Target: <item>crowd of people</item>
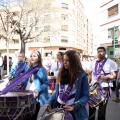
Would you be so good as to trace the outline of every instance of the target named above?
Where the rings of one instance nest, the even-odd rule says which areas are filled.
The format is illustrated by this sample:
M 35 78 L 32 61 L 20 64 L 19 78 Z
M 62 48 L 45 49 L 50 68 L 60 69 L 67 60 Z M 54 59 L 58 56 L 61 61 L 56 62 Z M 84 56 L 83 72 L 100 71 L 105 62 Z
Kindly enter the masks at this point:
M 85 60 L 85 58 L 82 62 L 79 55 L 75 50 L 69 50 L 64 53 L 60 52 L 57 53 L 55 59 L 51 59 L 51 55 L 48 55 L 48 59 L 46 60 L 41 56 L 40 52 L 35 50 L 31 52 L 30 57 L 27 63 L 25 61 L 25 57 L 23 53 L 19 53 L 18 56 L 18 62 L 14 64 L 15 63 L 11 64 L 9 76 L 9 80 L 11 80 L 23 74 L 30 69 L 35 67 L 36 66 L 40 67 L 39 68 L 39 69 L 33 73 L 26 79 L 18 85 L 19 89 L 24 90 L 33 90 L 37 99 L 36 110 L 35 114 L 28 120 L 36 120 L 40 109 L 44 104 L 47 109 L 53 108 L 52 109 L 62 106 L 65 110 L 66 115 L 65 116 L 65 120 L 67 120 L 67 116 L 71 116 L 69 120 L 95 120 L 95 118 L 96 108 L 89 105 L 89 111 L 87 111 L 86 106 L 90 98 L 89 91 L 89 85 L 93 85 L 97 82 L 99 82 L 101 86 L 107 93 L 107 100 L 106 102 L 102 102 L 99 104 L 98 113 L 98 120 L 105 120 L 106 118 L 106 109 L 108 102 L 110 94 L 110 90 L 109 88 L 113 86 L 113 80 L 118 79 L 120 79 L 118 69 L 115 62 L 112 60 L 106 57 L 106 51 L 104 47 L 98 47 L 97 50 L 97 56 L 98 57 L 93 60 Z M 48 91 L 49 81 L 48 76 L 55 76 L 56 80 L 56 85 L 54 93 L 51 96 Z M 112 102 L 120 102 L 119 95 L 120 82 L 117 82 L 116 93 L 116 98 L 112 100 L 114 101 Z M 2 67 L 2 63 L 1 61 L 3 60 L 0 53 L 0 71 Z M 72 105 L 73 103 L 78 101 L 78 103 L 74 105 Z M 9 62 L 12 62 L 11 58 Z

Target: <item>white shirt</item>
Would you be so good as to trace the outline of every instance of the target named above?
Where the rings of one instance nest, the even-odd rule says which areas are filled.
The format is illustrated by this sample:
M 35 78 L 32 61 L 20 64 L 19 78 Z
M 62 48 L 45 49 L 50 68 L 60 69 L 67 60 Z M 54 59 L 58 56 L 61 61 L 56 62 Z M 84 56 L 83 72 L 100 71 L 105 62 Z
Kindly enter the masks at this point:
M 29 90 L 34 91 L 36 89 L 33 77 L 33 75 L 29 77 L 29 81 L 27 83 L 26 90 Z M 30 79 L 32 79 L 32 83 L 31 84 Z
M 55 74 L 53 75 L 57 77 L 59 69 L 62 67 L 63 63 L 64 62 L 54 62 L 51 66 L 50 72 L 53 72 Z
M 3 64 L 3 59 L 4 58 L 0 57 L 0 68 Z
M 101 73 L 102 74 L 104 74 L 105 71 L 105 73 L 110 73 L 116 71 L 117 71 L 117 69 L 116 65 L 114 61 L 108 58 L 107 57 L 107 61 L 105 63 L 103 67 L 104 72 L 102 70 Z M 90 71 L 92 71 L 92 77 L 91 84 L 94 84 L 97 80 L 96 81 L 93 74 L 95 71 L 95 64 L 97 60 L 93 60 L 91 63 L 90 67 Z M 113 85 L 112 80 L 111 80 L 105 80 L 107 81 L 99 79 L 99 83 L 100 82 L 102 87 L 108 87 L 108 81 L 109 81 L 109 84 L 112 88 Z M 102 63 L 101 61 L 100 64 Z

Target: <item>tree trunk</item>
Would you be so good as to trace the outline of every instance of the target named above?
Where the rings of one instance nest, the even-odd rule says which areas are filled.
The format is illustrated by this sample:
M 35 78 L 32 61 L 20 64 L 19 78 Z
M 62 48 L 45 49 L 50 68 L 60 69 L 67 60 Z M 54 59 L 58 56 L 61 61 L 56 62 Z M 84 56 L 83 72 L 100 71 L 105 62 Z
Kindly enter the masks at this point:
M 25 54 L 26 44 L 22 39 L 21 41 L 21 48 L 20 52 Z

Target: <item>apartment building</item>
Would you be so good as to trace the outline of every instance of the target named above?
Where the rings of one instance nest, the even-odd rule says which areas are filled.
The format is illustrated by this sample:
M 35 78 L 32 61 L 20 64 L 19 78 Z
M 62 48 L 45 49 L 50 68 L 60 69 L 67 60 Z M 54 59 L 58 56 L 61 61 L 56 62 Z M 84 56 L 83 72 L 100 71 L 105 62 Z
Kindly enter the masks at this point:
M 101 23 L 100 27 L 101 31 L 100 30 L 101 40 L 101 46 L 102 46 L 106 47 L 107 51 L 107 54 L 109 58 L 116 58 L 120 57 L 119 53 L 120 49 L 120 0 L 106 0 L 102 2 L 100 7 L 101 13 Z M 116 27 L 116 30 L 115 35 L 118 42 L 115 46 L 114 44 L 114 27 Z
M 86 56 L 91 56 L 92 52 L 92 39 L 93 41 L 92 34 L 92 25 L 84 14 L 84 7 L 81 1 L 82 0 L 49 0 L 49 2 L 43 3 L 42 7 L 41 13 L 39 17 L 40 23 L 36 25 L 33 32 L 37 32 L 41 29 L 42 29 L 42 33 L 36 38 L 34 38 L 33 42 L 27 43 L 26 46 L 26 50 L 29 55 L 29 53 L 30 51 L 35 50 L 39 50 L 43 54 L 47 55 L 47 53 L 53 53 L 59 51 L 64 51 L 68 50 L 73 49 L 79 52 L 80 52 L 81 55 Z M 16 18 L 19 13 L 19 9 L 16 9 L 15 6 L 12 10 Z M 20 43 L 19 38 L 20 37 L 16 35 L 15 37 L 14 34 L 12 39 L 16 41 L 19 41 L 19 45 Z M 32 21 L 34 18 L 35 17 L 31 14 L 32 15 L 28 16 L 28 22 Z M 32 1 L 31 2 L 32 5 L 34 1 L 36 0 Z
M 115 25 L 118 31 L 120 30 L 120 0 L 103 0 L 100 7 L 101 18 L 100 31 L 101 41 L 99 42 L 104 43 L 112 43 L 113 39 L 113 35 L 114 27 Z M 120 37 L 118 35 L 117 37 L 118 41 L 120 41 Z

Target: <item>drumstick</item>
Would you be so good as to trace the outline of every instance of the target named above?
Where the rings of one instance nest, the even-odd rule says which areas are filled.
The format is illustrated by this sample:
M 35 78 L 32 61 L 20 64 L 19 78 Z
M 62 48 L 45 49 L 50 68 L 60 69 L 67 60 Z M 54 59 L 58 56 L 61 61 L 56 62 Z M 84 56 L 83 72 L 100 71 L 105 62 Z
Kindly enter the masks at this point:
M 42 118 L 48 110 L 47 108 L 46 108 L 41 116 Z M 75 102 L 69 105 L 72 106 L 79 103 L 79 101 L 77 101 Z M 64 110 L 64 108 L 61 108 L 61 109 L 54 111 L 54 113 L 57 112 Z M 53 114 L 53 113 L 52 112 L 52 114 Z

